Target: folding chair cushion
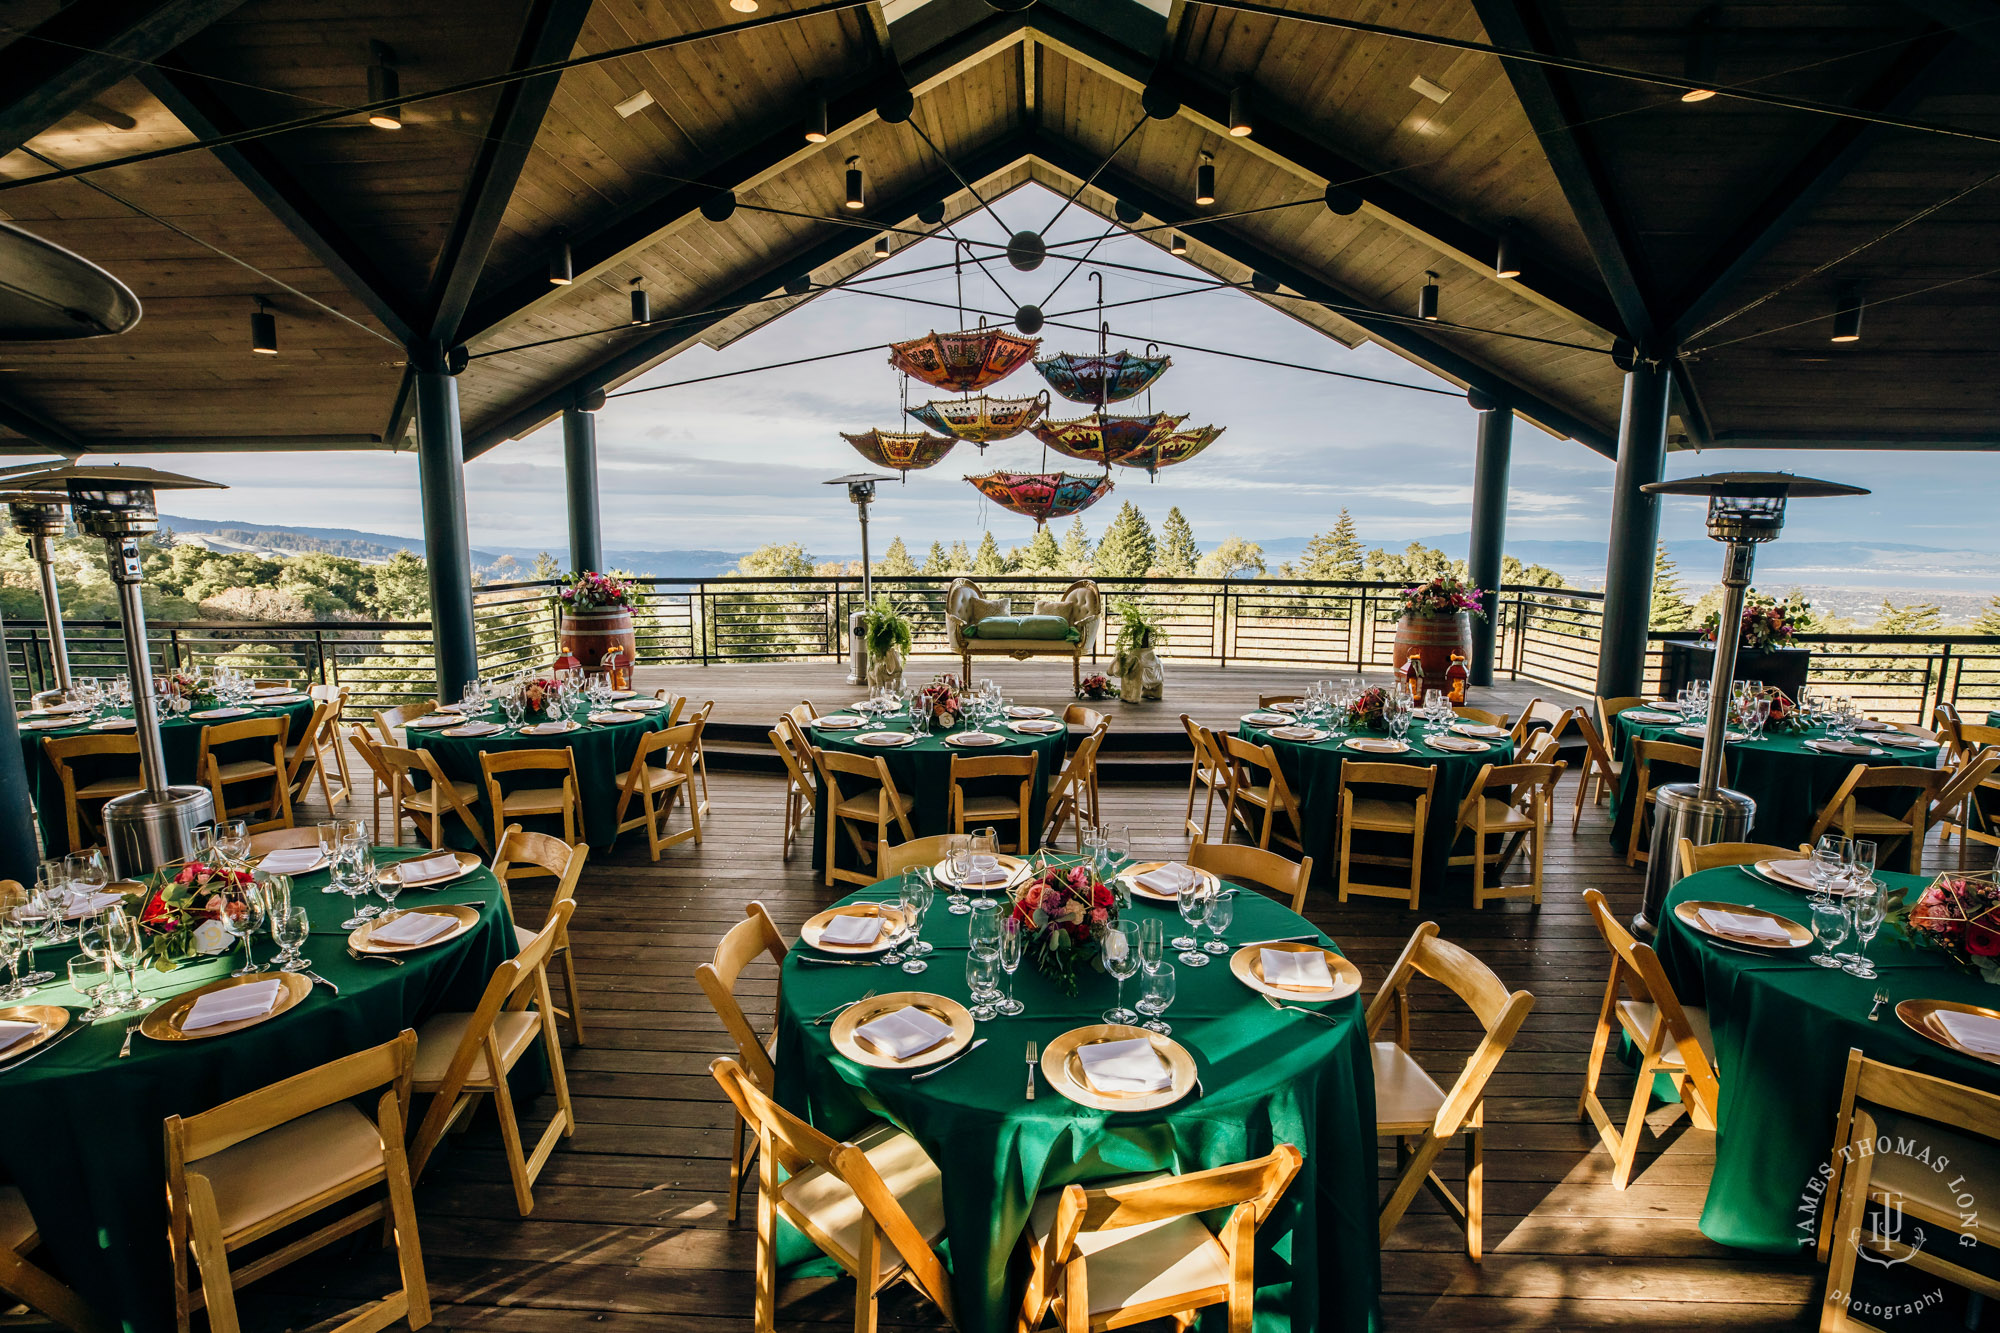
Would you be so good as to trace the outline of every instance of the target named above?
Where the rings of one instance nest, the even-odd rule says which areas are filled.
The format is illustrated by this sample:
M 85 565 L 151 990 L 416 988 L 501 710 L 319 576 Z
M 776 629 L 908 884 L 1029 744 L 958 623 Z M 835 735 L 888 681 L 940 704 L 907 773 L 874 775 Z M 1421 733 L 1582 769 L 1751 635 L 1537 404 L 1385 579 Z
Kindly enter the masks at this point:
M 233 1235 L 383 1165 L 383 1147 L 376 1124 L 350 1104 L 343 1101 L 263 1132 L 188 1166 L 212 1183 L 224 1235 Z
M 503 794 L 501 801 L 501 814 L 560 811 L 568 800 L 566 790 L 561 787 L 544 788 L 524 788 Z
M 226 784 L 258 778 L 268 778 L 277 775 L 278 769 L 269 761 L 246 760 L 245 759 L 220 764 L 218 770 L 222 782 Z
M 1356 829 L 1366 829 L 1376 831 L 1414 831 L 1416 827 L 1416 806 L 1414 802 L 1402 802 L 1379 798 L 1357 797 L 1353 802 L 1350 826 Z
M 438 799 L 436 787 L 426 787 L 421 791 L 411 792 L 404 804 L 410 810 L 421 810 L 427 813 L 451 809 L 450 805 Z M 450 788 L 458 794 L 458 799 L 470 805 L 479 798 L 479 789 L 470 783 L 453 780 Z
M 1446 1093 L 1405 1050 L 1393 1042 L 1376 1042 L 1372 1046 L 1378 1127 L 1433 1124 L 1437 1112 L 1446 1099 Z
M 1988 1188 L 2000 1196 L 2000 1146 L 1989 1140 L 1960 1134 L 1936 1122 L 1873 1106 L 1866 1107 L 1877 1123 L 1879 1133 L 1893 1140 L 1906 1137 L 1930 1149 L 1929 1161 L 1904 1153 L 1876 1153 L 1871 1157 L 1870 1190 L 1893 1192 L 1945 1215 L 1958 1216 L 1963 1212 L 1955 1197 Z M 1948 1158 L 1950 1171 L 1934 1170 L 1932 1164 Z
M 1184 1293 L 1229 1285 L 1231 1273 L 1227 1251 L 1197 1216 L 1190 1215 L 1123 1228 L 1082 1232 L 1076 1246 L 1085 1257 L 1091 1315 L 1142 1305 Z M 1030 1223 L 1037 1251 L 1044 1247 L 1054 1223 L 1062 1191 L 1046 1191 L 1036 1199 Z
M 0 1249 L 20 1253 L 30 1249 L 38 1237 L 38 1227 L 20 1191 L 13 1186 L 0 1186 Z
M 79 788 L 76 794 L 79 799 L 107 798 L 140 790 L 142 785 L 140 779 L 128 777 L 113 777 L 101 779 Z
M 1621 999 L 1618 1004 L 1621 1022 L 1635 1042 L 1643 1040 L 1653 1029 L 1658 1020 L 1657 1006 L 1649 1001 Z M 1698 1043 L 1713 1067 L 1716 1061 L 1714 1042 L 1707 1009 L 1696 1006 L 1683 1006 L 1683 1012 Z M 1661 1053 L 1662 1064 L 1678 1066 L 1682 1061 L 1677 1047 L 1669 1043 Z
M 418 1027 L 418 1045 L 413 1068 L 413 1081 L 418 1090 L 429 1090 L 443 1082 L 473 1014 L 462 1012 L 435 1014 Z M 493 1032 L 501 1052 L 503 1064 L 510 1068 L 540 1033 L 540 1015 L 533 1010 L 502 1011 L 495 1017 Z M 494 1083 L 483 1051 L 475 1055 L 467 1080 L 469 1086 Z
M 940 1171 L 912 1136 L 890 1124 L 879 1124 L 852 1141 L 862 1151 L 925 1241 L 934 1243 L 945 1231 Z M 788 1180 L 780 1189 L 782 1199 L 806 1218 L 839 1252 L 851 1260 L 857 1254 L 865 1212 L 858 1198 L 843 1180 L 815 1165 Z M 883 1272 L 893 1272 L 904 1264 L 899 1252 L 885 1238 L 882 1259 Z
M 841 817 L 867 821 L 872 821 L 877 817 L 879 788 L 873 788 L 865 793 L 845 798 L 835 805 L 835 813 Z M 914 798 L 907 794 L 899 793 L 893 804 L 907 815 L 914 807 Z
M 1271 783 L 1257 785 L 1247 784 L 1240 785 L 1237 790 L 1240 801 L 1260 806 L 1268 806 L 1271 800 Z

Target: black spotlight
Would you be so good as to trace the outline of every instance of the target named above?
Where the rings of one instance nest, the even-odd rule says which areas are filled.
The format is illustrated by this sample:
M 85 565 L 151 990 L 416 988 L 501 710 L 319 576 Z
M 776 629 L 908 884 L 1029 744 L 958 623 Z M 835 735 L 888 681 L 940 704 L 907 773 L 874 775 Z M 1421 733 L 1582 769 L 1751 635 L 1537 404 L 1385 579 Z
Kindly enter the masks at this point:
M 1039 233 L 1024 230 L 1013 235 L 1006 245 L 1006 255 L 1011 266 L 1020 271 L 1032 271 L 1042 264 L 1046 256 L 1046 245 Z
M 1420 290 L 1418 306 L 1418 315 L 1421 320 L 1434 321 L 1439 320 L 1439 303 L 1440 291 L 1437 272 L 1426 271 L 1425 275 L 1426 281 Z
M 276 356 L 278 348 L 275 317 L 264 298 L 258 297 L 257 308 L 250 316 L 251 338 L 251 348 L 254 353 Z M 1039 324 L 1039 312 L 1036 318 Z
M 1500 406 L 1499 400 L 1486 392 L 1476 387 L 1469 387 L 1466 396 L 1468 403 L 1475 411 L 1484 412 L 1495 410 Z
M 1356 191 L 1344 185 L 1331 183 L 1326 187 L 1325 200 L 1327 208 L 1336 215 L 1351 216 L 1359 210 L 1363 201 L 1361 195 Z
M 649 324 L 652 320 L 649 295 L 642 285 L 643 278 L 635 278 L 631 280 L 630 303 L 630 322 L 635 325 Z
M 813 283 L 810 273 L 795 275 L 785 280 L 783 288 L 787 295 L 802 295 L 811 291 Z
M 1186 237 L 1178 232 L 1171 235 L 1169 246 L 1170 253 L 1177 256 L 1183 256 L 1189 251 Z
M 706 219 L 718 223 L 725 222 L 732 217 L 737 205 L 736 197 L 732 191 L 723 190 L 711 195 L 700 204 L 699 210 Z
M 1035 304 L 1024 304 L 1016 311 L 1015 322 L 1018 330 L 1024 335 L 1034 335 L 1042 329 L 1044 324 L 1043 311 Z
M 941 199 L 921 205 L 917 211 L 917 216 L 920 221 L 928 225 L 937 225 L 943 221 L 945 214 L 945 203 Z
M 1279 289 L 1279 281 L 1273 276 L 1260 271 L 1253 271 L 1250 280 L 1251 287 L 1258 292 L 1267 294 L 1274 293 Z
M 1144 210 L 1138 205 L 1122 199 L 1114 200 L 1113 214 L 1120 223 L 1130 226 L 1138 222 L 1143 216 Z
M 874 258 L 888 258 L 891 253 L 891 244 L 888 236 L 884 235 L 875 238 L 873 249 Z
M 884 93 L 877 104 L 877 113 L 881 120 L 887 123 L 899 124 L 908 120 L 914 109 L 914 98 L 909 89 L 898 87 Z
M 1633 370 L 1637 363 L 1636 347 L 1628 339 L 1616 338 L 1613 343 L 1611 354 L 1614 366 L 1621 371 L 1626 372 Z
M 1181 101 L 1162 85 L 1154 84 L 1145 88 L 1142 94 L 1142 106 L 1149 117 L 1158 120 L 1169 120 L 1178 114 L 1181 108 Z

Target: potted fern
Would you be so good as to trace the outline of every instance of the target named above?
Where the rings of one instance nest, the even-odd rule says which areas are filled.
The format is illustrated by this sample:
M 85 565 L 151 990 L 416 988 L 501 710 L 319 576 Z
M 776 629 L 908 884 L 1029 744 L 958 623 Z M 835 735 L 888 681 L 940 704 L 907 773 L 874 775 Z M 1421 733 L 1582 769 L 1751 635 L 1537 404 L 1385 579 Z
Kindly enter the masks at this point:
M 1168 643 L 1168 634 L 1158 614 L 1144 601 L 1128 599 L 1118 605 L 1120 621 L 1112 669 L 1120 678 L 1120 697 L 1125 702 L 1162 699 L 1163 695 L 1163 672 L 1155 651 Z
M 898 689 L 902 684 L 905 662 L 913 644 L 913 629 L 909 618 L 886 594 L 878 596 L 865 609 L 862 616 L 862 634 L 867 656 L 867 683 L 874 688 Z

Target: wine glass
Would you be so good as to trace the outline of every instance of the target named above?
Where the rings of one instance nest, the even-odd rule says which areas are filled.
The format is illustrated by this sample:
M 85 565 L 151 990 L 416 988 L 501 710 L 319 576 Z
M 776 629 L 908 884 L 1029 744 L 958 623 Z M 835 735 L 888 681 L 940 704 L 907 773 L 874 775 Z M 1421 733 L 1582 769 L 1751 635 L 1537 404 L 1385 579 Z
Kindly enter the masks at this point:
M 125 996 L 114 1003 L 115 1008 L 124 1011 L 141 1011 L 151 1008 L 155 1002 L 141 995 L 137 987 L 136 972 L 145 960 L 147 945 L 143 929 L 119 906 L 111 909 L 104 919 L 103 934 L 108 960 L 125 974 Z
M 1823 967 L 1840 968 L 1843 964 L 1833 950 L 1846 939 L 1849 932 L 1849 922 L 1846 904 L 1841 900 L 1825 894 L 1815 894 L 1809 899 L 1812 929 L 1823 950 L 1811 956 L 1811 961 Z
M 1139 948 L 1142 967 L 1149 972 L 1159 969 L 1163 964 L 1165 950 L 1164 923 L 1156 917 L 1147 917 L 1139 922 Z
M 997 983 L 998 960 L 996 955 L 990 954 L 983 956 L 976 952 L 968 952 L 966 970 L 969 993 L 974 1002 L 968 1011 L 975 1022 L 989 1021 L 997 1015 L 992 1002 L 1001 995 Z
M 1838 835 L 1826 834 L 1819 839 L 1812 850 L 1810 874 L 1814 891 L 1821 894 L 1826 893 L 1831 879 L 1841 870 L 1846 858 L 1846 845 L 1848 840 Z
M 382 921 L 394 920 L 398 914 L 395 906 L 396 900 L 403 888 L 401 876 L 393 872 L 376 875 L 373 880 L 373 891 L 386 905 L 378 918 Z
M 920 868 L 912 867 L 903 876 L 900 904 L 907 926 L 909 941 L 904 945 L 901 970 L 909 974 L 918 974 L 927 970 L 928 964 L 924 956 L 932 951 L 933 946 L 921 939 L 922 924 L 932 898 L 932 886 L 918 873 Z
M 1410 719 L 1406 697 L 1397 697 L 1385 712 L 1385 722 L 1392 738 L 1399 741 L 1404 739 L 1409 729 Z
M 244 863 L 249 847 L 249 834 L 246 820 L 218 820 L 214 827 L 214 845 L 217 853 L 229 863 L 239 867 Z
M 271 912 L 269 924 L 271 935 L 280 952 L 273 965 L 284 972 L 303 972 L 313 967 L 311 960 L 300 957 L 300 951 L 310 935 L 310 918 L 304 906 L 288 905 Z
M 68 943 L 74 940 L 75 930 L 68 924 L 67 913 L 72 899 L 66 858 L 58 857 L 43 860 L 38 867 L 37 886 L 39 894 L 51 910 L 54 918 L 51 939 L 52 943 Z
M 229 976 L 236 977 L 256 975 L 265 969 L 254 961 L 252 939 L 263 926 L 265 915 L 264 895 L 255 883 L 246 885 L 233 885 L 218 895 L 219 916 L 224 929 L 244 946 L 244 964 Z
M 1230 890 L 1218 890 L 1208 896 L 1204 921 L 1214 938 L 1201 947 L 1208 953 L 1218 955 L 1228 952 L 1228 945 L 1223 942 L 1222 936 L 1233 920 L 1234 892 Z
M 1117 982 L 1116 1006 L 1101 1015 L 1104 1022 L 1116 1024 L 1131 1024 L 1138 1015 L 1123 1004 L 1122 993 L 1124 982 L 1138 973 L 1140 965 L 1139 934 L 1138 923 L 1130 921 L 1107 921 L 1102 928 L 1101 947 L 1105 969 Z
M 996 1013 L 1011 1017 L 1022 1013 L 1026 1006 L 1013 995 L 1013 979 L 1023 960 L 1026 940 L 1024 930 L 1019 922 L 1008 919 L 1000 923 L 999 962 L 1008 979 L 1006 994 L 995 1003 Z
M 10 979 L 8 985 L 0 989 L 0 1003 L 13 1004 L 28 997 L 34 989 L 23 981 L 20 966 L 26 943 L 24 932 L 8 913 L 0 912 L 0 960 L 7 964 Z
M 316 825 L 316 835 L 318 850 L 330 872 L 339 858 L 342 846 L 341 821 L 327 821 Z M 328 881 L 320 891 L 325 894 L 337 894 L 342 891 L 330 873 Z
M 116 1011 L 106 1003 L 114 994 L 107 956 L 100 935 L 92 951 L 75 953 L 68 961 L 68 976 L 70 987 L 90 1001 L 89 1007 L 78 1016 L 80 1021 L 88 1023 L 107 1016 Z
M 341 891 L 350 900 L 351 916 L 339 924 L 341 929 L 352 930 L 367 925 L 375 908 L 362 906 L 359 900 L 371 891 L 376 872 L 372 851 L 365 847 L 355 848 L 343 848 L 343 855 L 334 870 L 334 879 Z
M 1874 841 L 1865 839 L 1852 839 L 1849 844 L 1847 862 L 1858 880 L 1867 880 L 1872 878 L 1876 866 L 1877 856 L 1877 845 Z
M 1174 948 L 1181 950 L 1180 960 L 1190 967 L 1206 966 L 1207 957 L 1198 951 L 1198 938 L 1194 932 L 1198 930 L 1202 918 L 1207 885 L 1204 879 L 1197 875 L 1181 884 L 1176 894 L 1178 911 L 1188 931 L 1171 942 Z
M 97 847 L 70 854 L 65 861 L 65 870 L 74 891 L 86 895 L 93 895 L 101 892 L 109 881 L 109 872 L 102 850 Z
M 34 952 L 38 946 L 53 942 L 54 926 L 61 918 L 61 909 L 50 905 L 44 897 L 24 891 L 10 895 L 18 899 L 12 909 L 13 921 L 21 931 L 29 971 L 21 979 L 28 985 L 38 987 L 57 980 L 55 972 L 35 967 Z
M 945 862 L 950 890 L 947 899 L 947 911 L 953 915 L 964 915 L 971 911 L 972 905 L 963 883 L 967 867 L 968 839 L 963 835 L 948 835 L 945 845 Z
M 1171 1035 L 1172 1028 L 1161 1018 L 1175 997 L 1177 985 L 1176 970 L 1170 965 L 1164 965 L 1155 970 L 1146 970 L 1141 981 L 1141 993 L 1135 1006 L 1139 1014 L 1148 1019 L 1140 1024 L 1143 1029 L 1163 1035 Z
M 1849 974 L 1862 979 L 1876 979 L 1878 974 L 1866 952 L 1884 922 L 1886 914 L 1886 890 L 1884 885 L 1870 878 L 1857 880 L 1855 893 L 1847 901 L 1851 929 L 1858 946 L 1856 950 L 1841 957 L 1841 967 Z
M 500 702 L 502 711 L 506 721 L 506 726 L 510 729 L 520 726 L 525 710 L 524 703 L 518 695 L 510 694 L 503 697 Z

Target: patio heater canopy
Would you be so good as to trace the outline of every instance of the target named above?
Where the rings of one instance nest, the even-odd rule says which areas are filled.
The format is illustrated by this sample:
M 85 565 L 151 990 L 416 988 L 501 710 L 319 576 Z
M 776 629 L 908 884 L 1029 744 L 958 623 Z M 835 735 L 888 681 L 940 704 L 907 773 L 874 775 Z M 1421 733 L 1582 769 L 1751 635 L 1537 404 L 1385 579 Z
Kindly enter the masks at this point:
M 138 298 L 124 283 L 97 265 L 64 248 L 13 225 L 0 222 L 0 342 L 47 342 L 121 334 L 139 323 L 142 311 Z
M 1765 472 L 1718 473 L 1646 484 L 1642 489 L 1652 494 L 1708 496 L 1708 533 L 1713 539 L 1724 542 L 1759 543 L 1774 540 L 1782 528 L 1786 504 L 1789 498 L 1821 498 L 1870 494 L 1866 488 L 1783 473 Z

